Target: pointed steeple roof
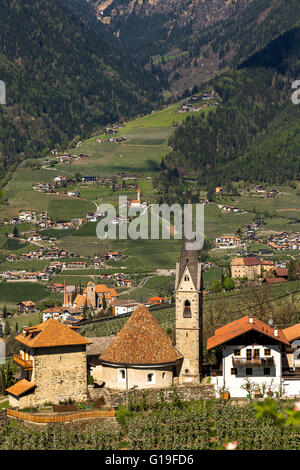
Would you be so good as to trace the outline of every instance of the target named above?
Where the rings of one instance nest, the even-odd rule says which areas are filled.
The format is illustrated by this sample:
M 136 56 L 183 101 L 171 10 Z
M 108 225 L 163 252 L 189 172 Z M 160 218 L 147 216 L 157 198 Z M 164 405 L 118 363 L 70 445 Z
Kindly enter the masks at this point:
M 201 282 L 201 264 L 198 260 L 198 250 L 191 250 L 187 249 L 187 244 L 192 242 L 195 240 L 188 240 L 185 236 L 183 239 L 179 263 L 177 263 L 175 289 L 177 289 L 187 267 L 196 289 L 200 290 Z
M 158 322 L 150 312 L 144 305 L 140 305 L 132 314 L 114 340 L 107 347 L 100 357 L 100 360 L 111 364 L 134 365 L 155 365 L 173 363 L 180 359 L 181 356 L 172 344 L 171 340 Z

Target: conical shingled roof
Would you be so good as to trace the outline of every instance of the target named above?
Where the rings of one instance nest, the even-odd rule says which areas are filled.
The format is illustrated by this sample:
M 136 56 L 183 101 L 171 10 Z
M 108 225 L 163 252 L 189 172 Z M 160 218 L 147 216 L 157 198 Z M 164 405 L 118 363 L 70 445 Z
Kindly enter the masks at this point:
M 170 338 L 147 308 L 141 304 L 132 314 L 114 340 L 107 347 L 100 357 L 101 361 L 114 364 L 131 365 L 155 365 L 173 363 L 182 357 L 174 347 Z

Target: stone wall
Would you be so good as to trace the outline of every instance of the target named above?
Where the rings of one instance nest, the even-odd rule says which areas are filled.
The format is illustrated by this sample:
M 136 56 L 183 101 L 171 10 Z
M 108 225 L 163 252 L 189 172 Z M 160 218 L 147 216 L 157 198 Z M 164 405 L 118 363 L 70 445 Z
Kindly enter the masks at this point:
M 172 401 L 176 393 L 183 401 L 187 401 L 195 399 L 200 399 L 215 398 L 215 392 L 214 385 L 211 384 L 199 385 L 180 385 L 175 387 L 163 388 L 157 388 L 149 390 L 128 390 L 128 402 L 137 403 L 146 400 L 147 403 L 152 403 L 159 402 L 162 398 L 166 401 Z M 126 390 L 114 390 L 103 387 L 104 388 L 95 388 L 92 386 L 88 386 L 88 393 L 90 398 L 94 400 L 100 398 L 104 398 L 106 405 L 115 406 L 125 405 L 126 401 Z
M 34 358 L 34 364 L 32 376 L 32 380 L 37 386 L 33 394 L 35 404 L 42 404 L 46 402 L 58 403 L 61 400 L 71 398 L 76 401 L 82 401 L 86 399 L 87 395 L 87 374 L 85 345 L 83 346 L 70 346 L 62 348 L 44 348 L 36 351 Z
M 4 426 L 6 423 L 7 417 L 6 413 L 6 409 L 2 410 L 0 412 L 0 427 Z

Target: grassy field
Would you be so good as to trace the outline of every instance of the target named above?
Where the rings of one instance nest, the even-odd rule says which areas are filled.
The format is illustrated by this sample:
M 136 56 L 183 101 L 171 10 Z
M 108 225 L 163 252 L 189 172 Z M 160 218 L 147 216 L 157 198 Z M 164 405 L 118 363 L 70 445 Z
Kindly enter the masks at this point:
M 88 201 L 82 200 L 77 198 L 77 200 L 64 198 L 66 199 L 54 200 L 50 201 L 48 208 L 48 213 L 52 220 L 56 221 L 60 220 L 64 220 L 68 221 L 74 218 L 78 218 L 83 217 L 89 212 L 95 210 L 95 205 Z
M 46 285 L 30 282 L 0 282 L 0 309 L 5 305 L 9 308 L 16 309 L 16 303 L 26 300 L 31 300 L 37 303 L 45 299 L 53 299 L 54 302 L 62 299 L 62 294 L 52 294 Z
M 23 327 L 36 325 L 42 322 L 42 314 L 40 313 L 30 313 L 32 314 L 16 315 L 8 319 L 9 324 L 13 333 L 16 329 L 16 325 L 18 326 L 18 330 L 19 330 Z

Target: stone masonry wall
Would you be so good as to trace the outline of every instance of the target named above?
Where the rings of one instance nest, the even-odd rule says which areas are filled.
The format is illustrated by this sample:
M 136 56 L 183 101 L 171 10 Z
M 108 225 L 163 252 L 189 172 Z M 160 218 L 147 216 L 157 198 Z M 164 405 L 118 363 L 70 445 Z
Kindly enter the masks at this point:
M 42 404 L 46 402 L 50 402 L 57 403 L 61 400 L 71 398 L 76 401 L 81 401 L 87 399 L 87 372 L 85 346 L 71 346 L 62 348 L 45 348 L 37 351 L 34 357 L 34 363 L 32 379 L 37 385 L 33 395 L 35 404 Z
M 167 388 L 159 388 L 148 390 L 128 390 L 128 402 L 138 403 L 145 399 L 147 403 L 152 403 L 159 402 L 163 396 L 164 401 L 172 401 L 175 391 L 183 401 L 187 401 L 195 399 L 200 399 L 215 398 L 215 392 L 214 385 L 210 384 L 203 385 L 199 384 L 197 385 L 184 385 Z M 124 405 L 126 402 L 126 390 L 115 390 L 104 388 L 93 388 L 93 386 L 88 386 L 88 393 L 90 398 L 94 400 L 103 397 L 107 405 L 116 406 Z

